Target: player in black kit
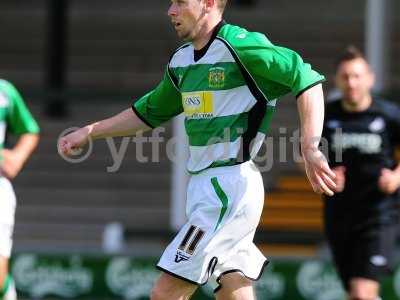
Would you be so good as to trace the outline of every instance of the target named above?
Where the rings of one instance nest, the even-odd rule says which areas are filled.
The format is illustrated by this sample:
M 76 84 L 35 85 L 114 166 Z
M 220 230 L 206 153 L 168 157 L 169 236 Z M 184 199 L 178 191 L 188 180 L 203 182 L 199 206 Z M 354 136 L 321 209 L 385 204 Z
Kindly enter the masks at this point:
M 390 271 L 395 244 L 395 227 L 398 221 L 398 189 L 400 185 L 400 168 L 395 159 L 395 147 L 400 144 L 400 108 L 394 104 L 372 96 L 371 92 L 374 82 L 374 75 L 362 53 L 353 47 L 349 47 L 338 61 L 336 73 L 336 84 L 342 93 L 342 98 L 327 104 L 323 136 L 328 141 L 329 162 L 336 174 L 337 186 L 335 196 L 324 198 L 325 231 L 338 273 L 348 294 L 348 300 L 379 300 L 379 279 Z

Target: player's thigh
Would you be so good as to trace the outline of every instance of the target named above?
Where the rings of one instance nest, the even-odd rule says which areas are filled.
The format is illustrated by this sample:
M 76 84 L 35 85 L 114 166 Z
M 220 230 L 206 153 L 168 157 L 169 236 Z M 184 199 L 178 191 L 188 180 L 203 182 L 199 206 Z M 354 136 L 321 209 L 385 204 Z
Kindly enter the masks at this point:
M 198 286 L 196 285 L 175 277 L 163 272 L 154 285 L 151 294 L 151 300 L 184 300 L 189 299 L 196 290 Z
M 363 278 L 372 280 L 378 282 L 382 277 L 391 273 L 394 261 L 393 260 L 395 247 L 396 227 L 394 224 L 375 224 L 360 234 L 357 240 L 357 243 L 354 247 L 355 254 L 353 261 L 353 271 L 352 278 Z
M 0 287 L 8 273 L 8 260 L 11 254 L 13 230 L 14 226 L 14 220 L 16 201 L 14 191 L 10 182 L 4 177 L 0 177 Z
M 364 278 L 353 278 L 350 280 L 349 289 L 349 299 L 352 300 L 375 300 L 378 298 L 379 292 L 379 282 L 370 279 Z
M 0 176 L 0 224 L 9 225 L 13 225 L 14 223 L 16 203 L 16 199 L 14 191 L 12 186 L 8 179 L 5 178 Z
M 345 289 L 348 289 L 348 286 L 352 268 L 353 254 L 353 242 L 355 237 L 351 237 L 349 227 L 350 229 L 352 225 L 348 221 L 344 221 L 341 219 L 336 219 L 334 214 L 325 211 L 325 234 L 329 247 L 336 270 L 340 278 Z
M 222 276 L 220 282 L 221 286 L 216 294 L 216 300 L 255 300 L 254 290 L 252 285 L 252 281 L 248 279 L 241 274 L 237 272 L 232 272 Z

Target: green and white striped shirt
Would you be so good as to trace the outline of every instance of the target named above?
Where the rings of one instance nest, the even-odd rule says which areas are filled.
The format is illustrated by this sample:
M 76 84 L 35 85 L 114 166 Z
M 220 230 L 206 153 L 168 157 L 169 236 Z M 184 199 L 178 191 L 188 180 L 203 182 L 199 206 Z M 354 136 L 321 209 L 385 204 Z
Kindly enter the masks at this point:
M 276 105 L 276 99 L 290 92 L 297 96 L 309 88 L 323 81 L 324 77 L 312 70 L 310 65 L 305 63 L 298 54 L 291 50 L 273 45 L 263 34 L 248 31 L 239 27 L 221 22 L 217 27 L 211 40 L 202 50 L 196 51 L 191 44 L 184 45 L 175 51 L 170 60 L 163 79 L 156 88 L 133 104 L 134 111 L 145 123 L 154 128 L 183 112 L 185 116 L 185 127 L 189 142 L 190 154 L 187 166 L 188 172 L 195 173 L 211 167 L 233 165 L 253 158 L 261 147 Z
M 38 125 L 32 116 L 25 104 L 21 96 L 16 89 L 10 82 L 0 79 L 0 150 L 3 149 L 6 135 L 6 132 L 9 132 L 15 135 L 20 135 L 28 133 L 38 133 L 39 129 Z

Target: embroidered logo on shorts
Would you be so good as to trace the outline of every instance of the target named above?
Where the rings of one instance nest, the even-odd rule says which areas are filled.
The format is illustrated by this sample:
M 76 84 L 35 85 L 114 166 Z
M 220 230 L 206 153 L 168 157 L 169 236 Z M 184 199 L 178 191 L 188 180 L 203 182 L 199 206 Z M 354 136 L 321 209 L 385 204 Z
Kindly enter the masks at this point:
M 205 232 L 199 228 L 195 226 L 191 225 L 178 248 L 177 253 L 175 257 L 175 262 L 178 263 L 189 260 L 191 255 L 192 255 L 199 244 L 200 241 L 203 237 Z
M 223 88 L 225 84 L 225 69 L 221 67 L 214 67 L 209 69 L 209 77 L 208 75 L 209 82 L 209 87 L 212 88 Z
M 180 263 L 180 262 L 189 260 L 190 257 L 186 255 L 182 252 L 178 250 L 175 257 L 175 261 L 176 263 Z

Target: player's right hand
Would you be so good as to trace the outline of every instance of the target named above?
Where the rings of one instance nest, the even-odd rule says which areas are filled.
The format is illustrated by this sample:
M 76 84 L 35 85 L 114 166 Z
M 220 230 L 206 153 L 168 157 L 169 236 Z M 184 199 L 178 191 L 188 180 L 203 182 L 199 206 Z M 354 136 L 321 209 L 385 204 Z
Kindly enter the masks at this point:
M 72 156 L 73 155 L 78 151 L 79 151 L 88 143 L 90 136 L 90 132 L 89 128 L 85 127 L 76 130 L 60 138 L 59 139 L 57 145 L 58 152 L 62 155 Z

